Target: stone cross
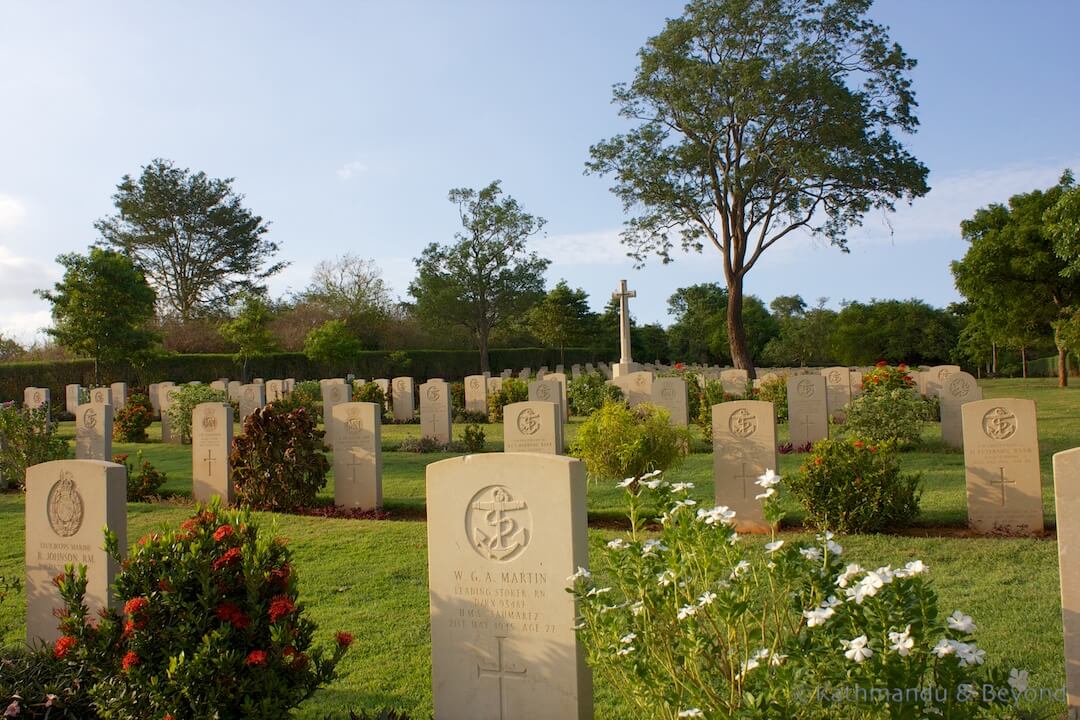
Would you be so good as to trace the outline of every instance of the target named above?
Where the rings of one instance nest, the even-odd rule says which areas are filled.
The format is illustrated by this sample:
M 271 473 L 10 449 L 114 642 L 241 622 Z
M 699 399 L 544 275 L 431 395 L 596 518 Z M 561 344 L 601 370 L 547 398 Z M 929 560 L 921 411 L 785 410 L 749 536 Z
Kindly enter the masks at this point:
M 612 299 L 619 300 L 620 322 L 620 364 L 632 364 L 630 334 L 630 321 L 628 299 L 636 297 L 636 291 L 627 290 L 627 282 L 624 278 L 620 283 L 619 290 L 612 294 Z

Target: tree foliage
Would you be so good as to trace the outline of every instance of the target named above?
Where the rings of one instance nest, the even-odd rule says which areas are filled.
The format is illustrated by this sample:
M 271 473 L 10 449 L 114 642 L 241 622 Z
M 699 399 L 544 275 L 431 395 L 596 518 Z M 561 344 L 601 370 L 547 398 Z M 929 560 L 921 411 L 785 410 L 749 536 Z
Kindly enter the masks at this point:
M 526 213 L 512 197 L 504 195 L 498 179 L 479 191 L 467 188 L 452 189 L 448 200 L 457 205 L 463 230 L 455 234 L 454 244 L 430 244 L 416 260 L 418 274 L 409 287 L 409 292 L 415 299 L 415 312 L 428 327 L 450 324 L 462 326 L 475 336 L 480 351 L 481 371 L 489 370 L 488 343 L 493 329 L 524 313 L 544 295 L 543 274 L 550 262 L 525 248 L 527 238 L 541 230 L 545 223 L 542 218 Z
M 614 99 L 623 117 L 638 124 L 634 129 L 592 146 L 588 171 L 613 176 L 613 191 L 633 214 L 622 237 L 640 263 L 651 252 L 668 262 L 676 242 L 689 252 L 709 244 L 722 254 L 728 293 L 728 339 L 735 366 L 753 370 L 742 319 L 743 279 L 765 251 L 796 230 L 806 230 L 845 248 L 846 231 L 873 208 L 892 209 L 896 201 L 926 194 L 927 169 L 905 150 L 894 133 L 915 131 L 917 124 L 909 74 L 915 63 L 888 36 L 886 28 L 867 19 L 870 0 L 692 0 L 682 17 L 673 19 L 639 51 L 640 63 L 632 83 L 615 85 Z
M 769 363 L 779 366 L 810 366 L 831 364 L 833 360 L 831 340 L 837 312 L 825 307 L 828 298 L 819 298 L 816 306 L 808 309 L 801 296 L 777 296 L 771 305 L 776 315 L 779 328 L 778 334 L 767 343 L 762 356 Z
M 834 362 L 844 365 L 871 365 L 883 359 L 894 364 L 899 363 L 936 365 L 951 363 L 959 335 L 959 321 L 947 311 L 934 308 L 919 299 L 904 300 L 872 300 L 868 303 L 852 302 L 845 305 L 837 315 L 831 334 L 831 346 Z
M 672 356 L 682 361 L 709 364 L 726 364 L 731 362 L 730 346 L 727 333 L 727 315 L 728 291 L 718 283 L 703 283 L 679 289 L 668 299 L 668 313 L 676 318 L 668 330 L 668 339 Z M 764 303 L 752 294 L 744 297 L 742 318 L 746 331 L 748 349 L 752 358 L 756 361 L 761 359 L 765 346 L 779 331 L 778 323 Z
M 110 250 L 92 247 L 87 255 L 63 254 L 56 261 L 65 268 L 64 278 L 51 291 L 39 290 L 36 294 L 51 303 L 54 326 L 46 331 L 72 353 L 95 359 L 95 381 L 99 378 L 99 364 L 135 359 L 149 350 L 156 337 L 146 326 L 153 317 L 156 297 L 143 275 L 126 256 Z
M 363 348 L 361 342 L 353 335 L 344 321 L 340 320 L 330 320 L 310 332 L 305 340 L 304 349 L 304 354 L 315 361 L 330 364 L 344 364 L 357 355 Z
M 239 298 L 238 308 L 233 318 L 223 323 L 219 329 L 221 336 L 236 347 L 235 356 L 236 360 L 243 363 L 243 379 L 247 380 L 247 369 L 249 360 L 272 352 L 276 349 L 276 344 L 269 330 L 271 318 L 271 308 L 263 296 L 255 293 L 248 293 Z
M 281 262 L 267 264 L 279 246 L 263 237 L 268 231 L 268 224 L 243 206 L 244 197 L 232 189 L 233 178 L 217 179 L 176 167 L 170 160 L 156 159 L 143 167 L 140 177 L 124 176 L 113 197 L 118 212 L 95 223 L 105 245 L 115 248 L 132 258 L 157 290 L 162 312 L 176 315 L 185 321 L 228 303 L 240 293 L 262 289 L 259 282 L 281 270 L 286 264 Z
M 598 316 L 589 309 L 587 293 L 583 289 L 572 290 L 565 280 L 560 280 L 552 290 L 528 312 L 528 325 L 530 330 L 544 345 L 560 348 L 560 361 L 563 361 L 565 347 L 583 344 L 590 341 Z

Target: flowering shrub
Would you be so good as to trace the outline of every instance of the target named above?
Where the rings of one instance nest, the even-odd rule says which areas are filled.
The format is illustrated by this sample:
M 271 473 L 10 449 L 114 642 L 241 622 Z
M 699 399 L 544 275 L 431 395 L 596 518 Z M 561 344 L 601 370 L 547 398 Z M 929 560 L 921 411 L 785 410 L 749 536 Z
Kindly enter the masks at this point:
M 199 510 L 179 528 L 142 538 L 116 579 L 115 590 L 124 612 L 104 611 L 98 623 L 90 622 L 83 600 L 86 588 L 85 566 L 76 573 L 71 566 L 56 581 L 66 606 L 59 625 L 63 634 L 53 648 L 54 657 L 88 665 L 93 676 L 88 690 L 102 716 L 122 720 L 180 720 L 211 717 L 230 718 L 281 718 L 334 676 L 334 668 L 352 641 L 352 635 L 338 632 L 333 652 L 313 647 L 314 623 L 305 617 L 289 552 L 283 541 L 260 532 L 248 511 L 223 511 L 217 502 Z M 115 536 L 107 536 L 106 547 L 115 557 L 120 557 Z
M 22 489 L 25 484 L 25 472 L 29 466 L 54 460 L 67 458 L 68 453 L 68 441 L 57 435 L 58 424 L 50 423 L 48 414 L 42 410 L 31 410 L 12 404 L 0 408 L 0 491 L 9 484 Z
M 352 399 L 355 402 L 368 402 L 377 404 L 381 409 L 385 409 L 386 405 L 386 397 L 379 385 L 373 382 L 367 382 L 360 386 L 354 388 Z
M 512 378 L 505 378 L 499 391 L 490 394 L 488 399 L 489 411 L 489 418 L 491 422 L 501 422 L 503 418 L 503 409 L 505 405 L 528 400 L 528 384 L 524 381 Z
M 147 438 L 146 430 L 152 424 L 154 415 L 152 406 L 147 395 L 139 392 L 133 392 L 127 399 L 125 405 L 116 412 L 113 425 L 113 439 L 119 442 L 134 443 L 146 442 Z
M 190 384 L 179 387 L 173 394 L 172 403 L 167 411 L 172 429 L 182 438 L 191 439 L 191 424 L 193 411 L 198 404 L 210 402 L 227 403 L 228 399 L 225 391 L 217 390 L 205 384 Z
M 243 434 L 234 439 L 230 460 L 238 503 L 256 509 L 276 511 L 293 511 L 313 504 L 317 494 L 326 484 L 329 462 L 324 454 L 323 431 L 318 429 L 314 417 L 301 408 L 284 413 L 271 405 L 254 411 L 245 421 Z
M 611 480 L 626 477 L 640 477 L 650 471 L 668 469 L 676 465 L 688 452 L 689 434 L 686 429 L 671 426 L 667 411 L 649 404 L 641 404 L 632 409 L 620 402 L 608 402 L 587 418 L 578 431 L 571 452 L 585 461 L 589 473 L 592 477 Z
M 917 385 L 909 373 L 906 365 L 902 363 L 896 366 L 889 365 L 886 361 L 879 361 L 874 368 L 863 375 L 863 383 L 862 388 L 864 393 L 872 393 L 880 391 L 888 391 L 900 389 L 905 389 L 909 390 Z
M 866 393 L 852 400 L 845 409 L 846 415 L 844 430 L 846 434 L 879 444 L 888 441 L 894 441 L 899 448 L 917 445 L 921 438 L 923 422 L 929 419 L 930 409 L 926 401 L 916 396 L 908 389 L 890 389 L 881 389 Z
M 786 422 L 788 419 L 787 376 L 777 376 L 763 381 L 754 392 L 755 399 L 763 401 L 772 402 L 774 406 L 778 422 Z
M 946 618 L 926 577 L 928 568 L 918 559 L 900 568 L 867 569 L 841 561 L 843 549 L 828 532 L 807 544 L 775 539 L 761 546 L 742 543 L 732 527 L 735 514 L 726 507 L 702 508 L 685 495 L 689 487 L 653 478 L 626 482 L 631 532 L 608 542 L 593 575 L 583 568 L 569 578 L 580 611 L 578 629 L 590 666 L 629 704 L 638 706 L 641 718 L 922 718 L 926 717 L 977 718 L 1015 698 L 1027 673 L 990 668 L 973 638 L 975 622 L 958 611 Z M 659 535 L 646 534 L 650 506 L 663 511 Z M 909 688 L 923 691 L 915 695 L 880 694 Z M 1004 692 L 990 697 L 982 693 L 986 684 Z
M 812 526 L 844 533 L 872 532 L 909 525 L 918 513 L 921 495 L 919 474 L 901 474 L 895 442 L 876 443 L 857 439 L 818 440 L 796 476 L 789 481 L 790 493 L 800 501 L 806 512 L 806 521 Z
M 112 457 L 114 462 L 125 465 L 127 472 L 127 502 L 134 502 L 146 501 L 156 496 L 158 491 L 167 479 L 166 473 L 158 470 L 147 460 L 143 459 L 142 451 L 138 451 L 137 456 L 137 461 L 140 465 L 138 473 L 128 459 L 128 454 L 117 454 Z
M 567 400 L 571 415 L 587 416 L 599 409 L 607 402 L 621 401 L 623 397 L 622 389 L 610 384 L 598 373 L 583 373 L 577 377 L 569 379 L 567 385 Z

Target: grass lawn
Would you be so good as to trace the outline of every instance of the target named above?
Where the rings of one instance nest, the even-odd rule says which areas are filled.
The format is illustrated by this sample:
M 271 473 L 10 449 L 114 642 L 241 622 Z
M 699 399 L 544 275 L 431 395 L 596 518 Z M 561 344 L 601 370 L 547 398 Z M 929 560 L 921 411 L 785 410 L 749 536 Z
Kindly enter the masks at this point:
M 348 708 L 399 707 L 424 718 L 431 710 L 425 524 L 419 521 L 359 521 L 264 514 L 291 543 L 303 596 L 327 643 L 336 629 L 353 631 L 358 641 L 340 668 L 342 676 L 303 707 L 295 716 L 314 719 Z M 973 616 L 980 627 L 976 637 L 990 659 L 1032 671 L 1032 687 L 1060 688 L 1064 678 L 1056 545 L 1051 539 L 852 536 L 841 539 L 850 561 L 874 566 L 920 558 L 928 564 L 945 613 L 958 608 Z M 1057 390 L 1050 379 L 981 382 L 986 397 L 1024 396 L 1037 400 L 1046 519 L 1053 523 L 1053 502 L 1050 460 L 1053 453 L 1080 444 L 1080 390 Z M 921 523 L 932 528 L 965 526 L 963 456 L 931 439 L 923 449 L 903 455 L 904 470 L 922 472 L 925 485 Z M 383 456 L 386 509 L 412 513 L 424 506 L 424 466 L 447 455 L 419 455 L 388 451 Z M 23 501 L 19 494 L 0 495 L 0 575 L 19 575 L 23 569 Z M 190 448 L 152 444 L 114 446 L 114 452 L 142 453 L 169 476 L 167 491 L 190 493 Z M 129 504 L 129 535 L 132 541 L 163 523 L 175 524 L 190 510 L 175 504 Z M 694 481 L 699 500 L 711 500 L 711 455 L 694 454 L 668 479 Z M 0 637 L 6 644 L 22 641 L 24 598 L 16 594 L 0 606 Z M 621 494 L 611 487 L 593 483 L 589 490 L 590 515 L 594 520 L 620 516 Z M 620 705 L 610 688 L 599 685 L 597 689 L 597 718 L 633 718 L 637 713 Z M 388 449 L 407 436 L 419 436 L 418 426 L 384 427 L 383 442 Z M 486 426 L 490 448 L 501 449 L 501 425 Z M 797 470 L 799 455 L 782 456 L 781 474 Z M 594 546 L 616 534 L 611 530 L 592 530 Z M 926 427 L 927 439 L 940 436 L 936 424 Z M 332 480 L 322 495 L 332 498 Z M 794 530 L 784 536 L 799 539 Z

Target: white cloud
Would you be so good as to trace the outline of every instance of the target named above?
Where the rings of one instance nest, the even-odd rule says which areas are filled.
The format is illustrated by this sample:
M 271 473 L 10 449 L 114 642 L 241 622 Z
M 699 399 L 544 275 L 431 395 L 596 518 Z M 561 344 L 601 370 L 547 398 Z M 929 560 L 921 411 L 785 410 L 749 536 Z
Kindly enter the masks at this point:
M 17 227 L 24 219 L 26 215 L 26 210 L 24 205 L 18 200 L 10 195 L 0 194 L 0 231 L 9 231 Z
M 356 175 L 363 174 L 368 171 L 368 166 L 361 161 L 355 160 L 345 164 L 336 171 L 338 178 L 342 181 L 349 181 Z
M 0 333 L 14 337 L 22 343 L 29 343 L 40 336 L 40 329 L 52 324 L 48 303 L 34 295 L 34 289 L 52 289 L 53 283 L 61 277 L 60 268 L 54 265 L 44 265 L 32 259 L 18 255 L 6 246 L 0 244 L 0 306 L 4 311 L 0 318 Z
M 631 263 L 627 255 L 627 247 L 620 242 L 621 229 L 617 228 L 589 232 L 555 235 L 533 241 L 533 246 L 542 256 L 551 260 L 553 265 L 619 265 Z

